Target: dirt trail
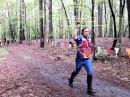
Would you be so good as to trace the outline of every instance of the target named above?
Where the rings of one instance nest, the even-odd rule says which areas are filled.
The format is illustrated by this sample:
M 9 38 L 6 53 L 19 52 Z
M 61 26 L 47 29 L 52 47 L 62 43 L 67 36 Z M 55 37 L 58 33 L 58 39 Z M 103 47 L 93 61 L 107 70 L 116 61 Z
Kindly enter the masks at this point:
M 74 84 L 74 88 L 72 90 L 68 85 L 68 78 L 70 74 L 73 69 L 73 65 L 70 66 L 70 64 L 64 63 L 64 64 L 57 61 L 52 58 L 45 53 L 42 53 L 33 49 L 30 48 L 32 47 L 24 46 L 12 46 L 7 48 L 9 52 L 9 54 L 4 61 L 3 67 L 0 66 L 2 74 L 4 75 L 5 79 L 3 77 L 3 81 L 0 80 L 1 85 L 0 88 L 0 97 L 10 97 L 8 96 L 15 97 L 89 97 L 86 93 L 86 78 L 84 75 L 80 74 L 75 80 Z M 95 90 L 97 93 L 95 97 L 130 97 L 130 90 L 125 89 L 112 83 L 109 83 L 105 81 L 98 79 L 94 79 L 94 86 Z

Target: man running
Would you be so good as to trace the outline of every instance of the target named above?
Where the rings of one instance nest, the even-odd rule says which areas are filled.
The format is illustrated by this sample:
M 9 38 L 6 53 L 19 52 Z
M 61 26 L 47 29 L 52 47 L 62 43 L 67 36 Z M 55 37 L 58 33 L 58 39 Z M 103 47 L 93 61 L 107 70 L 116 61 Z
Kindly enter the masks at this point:
M 72 87 L 73 87 L 73 80 L 75 77 L 80 71 L 83 66 L 86 70 L 87 74 L 87 84 L 88 88 L 87 89 L 87 93 L 90 95 L 94 95 L 95 92 L 93 91 L 92 86 L 93 71 L 92 64 L 92 57 L 91 59 L 92 54 L 91 56 L 92 52 L 91 41 L 90 36 L 91 32 L 90 34 L 90 29 L 88 28 L 83 28 L 82 31 L 81 35 L 78 35 L 77 30 L 75 33 L 74 31 L 73 37 L 77 45 L 77 50 L 76 63 L 76 67 L 74 71 L 72 73 L 70 78 L 69 79 L 69 86 Z

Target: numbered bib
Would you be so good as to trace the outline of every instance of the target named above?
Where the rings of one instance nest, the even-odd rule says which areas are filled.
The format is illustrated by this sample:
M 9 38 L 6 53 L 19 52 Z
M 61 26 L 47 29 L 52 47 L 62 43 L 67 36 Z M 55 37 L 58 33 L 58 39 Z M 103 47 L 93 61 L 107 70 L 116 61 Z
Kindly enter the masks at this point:
M 91 56 L 91 50 L 88 50 L 83 53 L 84 58 L 90 58 Z
M 81 50 L 80 52 L 83 56 L 85 58 L 90 58 L 92 55 L 91 49 L 87 49 L 85 50 Z

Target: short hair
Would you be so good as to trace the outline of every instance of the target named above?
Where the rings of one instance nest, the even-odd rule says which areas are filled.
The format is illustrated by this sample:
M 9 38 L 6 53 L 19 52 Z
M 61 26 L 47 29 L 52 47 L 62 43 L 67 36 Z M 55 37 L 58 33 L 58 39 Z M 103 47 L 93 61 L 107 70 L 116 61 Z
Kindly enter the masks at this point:
M 79 25 L 81 23 L 78 21 L 74 24 Z
M 82 30 L 81 34 L 83 34 L 85 29 L 89 29 L 90 31 L 90 28 L 86 27 L 85 26 Z

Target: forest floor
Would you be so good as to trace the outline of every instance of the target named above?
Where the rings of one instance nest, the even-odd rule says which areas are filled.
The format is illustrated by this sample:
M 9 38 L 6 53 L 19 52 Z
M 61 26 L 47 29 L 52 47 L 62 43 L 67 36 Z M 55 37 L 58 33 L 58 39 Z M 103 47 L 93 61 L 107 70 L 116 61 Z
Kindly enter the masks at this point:
M 88 97 L 90 96 L 86 94 L 86 73 L 84 69 L 82 69 L 81 73 L 75 78 L 74 87 L 75 88 L 70 88 L 68 85 L 68 77 L 69 79 L 71 73 L 74 69 L 75 64 L 74 61 L 75 55 L 75 51 L 64 49 L 53 47 L 51 45 L 47 44 L 45 48 L 40 48 L 38 43 L 31 44 L 33 45 L 28 46 L 25 44 L 12 44 L 7 47 L 1 47 L 0 50 L 0 97 Z M 130 97 L 130 60 L 125 52 L 125 48 L 130 47 L 130 41 L 124 38 L 123 43 L 127 45 L 123 45 L 124 51 L 124 56 L 121 58 L 117 58 L 114 53 L 109 56 L 101 58 L 100 57 L 98 61 L 93 61 L 94 73 L 94 81 L 93 86 L 96 92 L 97 92 L 95 96 L 93 97 Z M 96 43 L 100 46 L 107 47 L 111 45 L 111 39 L 106 39 L 103 41 L 104 39 L 97 39 Z

